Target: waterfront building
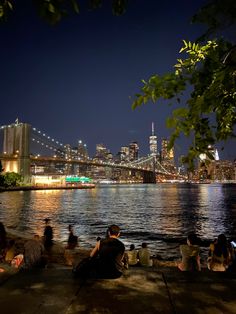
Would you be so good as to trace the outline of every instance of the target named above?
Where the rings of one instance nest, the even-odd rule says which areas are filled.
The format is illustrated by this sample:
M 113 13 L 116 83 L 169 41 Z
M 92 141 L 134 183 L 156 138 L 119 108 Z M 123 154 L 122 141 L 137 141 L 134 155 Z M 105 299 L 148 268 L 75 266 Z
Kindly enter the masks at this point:
M 152 122 L 152 134 L 153 135 L 149 136 L 149 142 L 150 154 L 151 156 L 155 156 L 156 158 L 157 154 L 157 136 L 155 135 L 154 128 L 154 122 Z

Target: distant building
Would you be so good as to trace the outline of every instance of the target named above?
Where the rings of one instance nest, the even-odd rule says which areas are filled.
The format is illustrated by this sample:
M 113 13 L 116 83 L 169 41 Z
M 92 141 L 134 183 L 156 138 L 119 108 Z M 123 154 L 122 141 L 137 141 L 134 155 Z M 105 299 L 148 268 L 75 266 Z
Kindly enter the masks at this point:
M 106 161 L 111 158 L 111 154 L 109 150 L 106 148 L 104 144 L 98 144 L 96 145 L 96 149 L 95 158 L 93 159 L 97 160 Z
M 207 160 L 217 160 L 215 161 L 219 160 L 219 156 L 218 151 L 217 149 L 210 145 L 208 147 L 208 152 L 210 155 L 209 157 L 207 153 L 203 153 L 199 155 L 199 157 L 200 161 L 204 161 L 203 162 Z
M 137 160 L 139 155 L 139 147 L 137 142 L 135 141 L 129 144 L 129 160 L 132 161 Z
M 85 144 L 80 140 L 78 142 L 78 147 L 77 152 L 78 160 L 87 160 L 89 156 L 88 155 L 87 145 Z
M 153 156 L 157 156 L 157 136 L 155 135 L 154 128 L 154 124 L 152 121 L 152 134 L 153 135 L 149 136 L 149 141 L 150 155 Z
M 71 159 L 72 155 L 72 150 L 70 144 L 66 144 L 64 147 L 65 157 L 65 159 Z
M 207 165 L 208 178 L 214 181 L 218 181 L 222 182 L 227 181 L 235 181 L 236 179 L 236 163 L 233 162 L 228 160 L 212 160 L 208 166 Z
M 174 150 L 172 146 L 172 148 L 168 150 L 169 140 L 165 138 L 162 138 L 161 145 L 161 163 L 174 165 Z
M 120 162 L 124 162 L 129 160 L 129 147 L 127 146 L 123 146 L 122 148 L 121 146 L 120 152 L 118 154 L 119 160 Z

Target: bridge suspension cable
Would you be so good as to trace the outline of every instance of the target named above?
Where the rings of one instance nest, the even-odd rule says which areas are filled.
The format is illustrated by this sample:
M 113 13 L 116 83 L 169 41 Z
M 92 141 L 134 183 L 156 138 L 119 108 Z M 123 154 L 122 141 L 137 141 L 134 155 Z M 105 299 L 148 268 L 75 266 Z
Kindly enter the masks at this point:
M 56 140 L 40 130 L 34 127 L 32 127 L 32 132 L 33 136 L 31 138 L 32 141 L 48 149 L 58 153 L 62 155 L 63 156 L 65 155 L 65 151 L 64 150 L 66 147 L 66 145 Z

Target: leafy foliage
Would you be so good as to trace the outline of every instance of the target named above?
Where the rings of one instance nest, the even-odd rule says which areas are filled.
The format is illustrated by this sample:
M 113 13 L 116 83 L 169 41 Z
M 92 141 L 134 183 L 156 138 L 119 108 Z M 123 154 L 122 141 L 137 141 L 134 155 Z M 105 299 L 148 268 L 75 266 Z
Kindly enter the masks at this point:
M 207 4 L 205 5 L 193 16 L 192 21 L 194 23 L 201 23 L 207 25 L 207 30 L 197 41 L 203 41 L 213 34 L 219 31 L 223 31 L 228 28 L 235 24 L 236 18 L 236 0 L 209 0 Z
M 14 187 L 20 185 L 20 183 L 22 180 L 22 178 L 20 174 L 13 172 L 6 172 L 5 174 L 1 174 L 0 179 L 0 186 L 9 187 Z
M 174 67 L 175 71 L 163 76 L 153 75 L 147 82 L 143 80 L 143 85 L 141 89 L 141 94 L 137 94 L 132 106 L 135 108 L 150 101 L 157 102 L 160 98 L 167 99 L 173 99 L 174 103 L 181 102 L 181 97 L 187 89 L 192 88 L 192 92 L 189 92 L 189 97 L 183 107 L 172 111 L 172 116 L 167 119 L 167 126 L 173 129 L 170 141 L 169 149 L 173 146 L 176 139 L 182 134 L 193 137 L 192 144 L 190 145 L 188 154 L 183 161 L 188 163 L 192 167 L 195 158 L 202 153 L 206 153 L 210 159 L 213 156 L 209 153 L 208 146 L 235 136 L 234 131 L 234 126 L 236 122 L 236 65 L 228 65 L 222 61 L 232 45 L 224 41 L 218 41 L 214 40 L 201 45 L 201 44 L 183 41 L 184 44 L 180 51 L 187 56 L 182 59 L 178 59 L 177 63 Z
M 47 21 L 49 23 L 53 25 L 61 21 L 63 17 L 67 16 L 72 13 L 80 14 L 80 4 L 83 0 L 32 0 L 35 6 L 40 17 Z M 11 11 L 15 8 L 15 4 L 13 0 L 0 0 L 0 21 L 6 21 Z M 120 15 L 124 13 L 126 9 L 128 0 L 110 0 L 112 7 L 112 11 L 114 15 Z M 89 9 L 97 9 L 101 7 L 104 0 L 87 0 Z
M 9 13 L 9 12 L 13 10 L 13 0 L 0 0 L 0 20 L 1 20 L 5 21 Z

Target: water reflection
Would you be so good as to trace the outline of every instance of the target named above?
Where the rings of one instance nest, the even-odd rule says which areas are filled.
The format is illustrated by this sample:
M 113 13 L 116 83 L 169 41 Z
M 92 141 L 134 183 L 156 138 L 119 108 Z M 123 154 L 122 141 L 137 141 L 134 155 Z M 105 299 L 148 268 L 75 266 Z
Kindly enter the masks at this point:
M 97 236 L 103 236 L 108 225 L 114 223 L 119 224 L 122 230 L 121 238 L 127 246 L 133 243 L 139 246 L 144 241 L 148 242 L 153 252 L 172 256 L 181 241 L 185 240 L 187 233 L 195 231 L 204 241 L 214 239 L 218 234 L 223 232 L 229 237 L 235 237 L 236 205 L 236 196 L 235 185 L 212 185 L 163 184 L 159 185 L 123 185 L 99 187 L 91 190 L 59 190 L 41 191 L 7 192 L 0 194 L 0 221 L 4 222 L 7 227 L 18 233 L 26 233 L 30 235 L 34 233 L 43 234 L 45 217 L 51 218 L 51 223 L 54 228 L 55 240 L 66 241 L 68 224 L 74 224 L 75 233 L 79 236 L 81 246 L 93 246 Z

